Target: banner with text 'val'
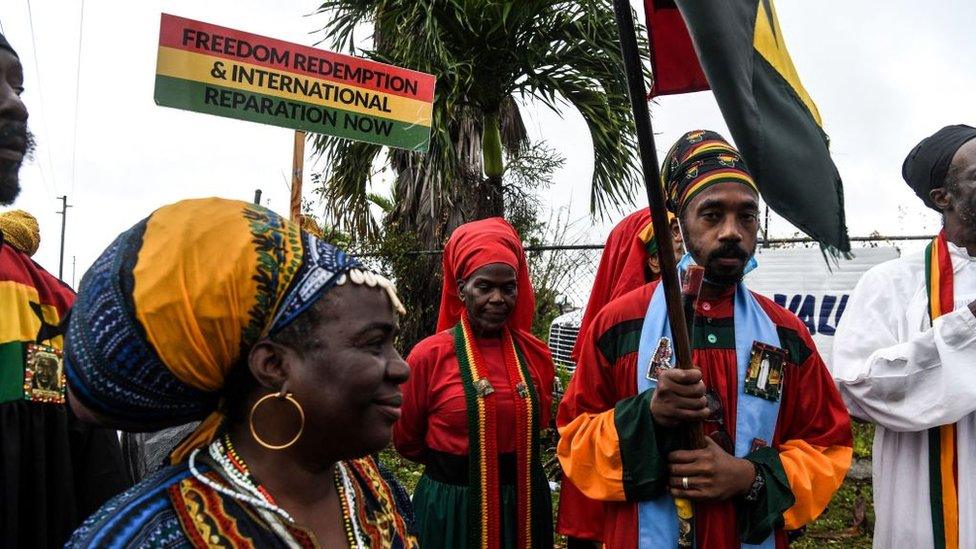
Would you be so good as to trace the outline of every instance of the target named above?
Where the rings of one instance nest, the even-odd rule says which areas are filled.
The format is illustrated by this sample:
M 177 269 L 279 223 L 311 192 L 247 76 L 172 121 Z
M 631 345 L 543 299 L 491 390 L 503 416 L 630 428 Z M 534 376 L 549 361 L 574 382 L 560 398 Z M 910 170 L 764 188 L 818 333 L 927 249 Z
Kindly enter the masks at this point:
M 428 149 L 435 81 L 433 75 L 287 42 L 162 13 L 154 98 L 158 105 L 318 133 L 415 151 Z

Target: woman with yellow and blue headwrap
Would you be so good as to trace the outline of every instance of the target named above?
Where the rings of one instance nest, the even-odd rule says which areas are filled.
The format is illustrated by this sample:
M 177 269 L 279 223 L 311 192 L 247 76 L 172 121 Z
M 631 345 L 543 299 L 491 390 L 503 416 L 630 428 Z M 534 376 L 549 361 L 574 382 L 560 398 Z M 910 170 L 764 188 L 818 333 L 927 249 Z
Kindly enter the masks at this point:
M 186 200 L 160 209 L 116 239 L 87 272 L 68 326 L 65 360 L 72 407 L 82 416 L 116 428 L 148 430 L 203 419 L 199 427 L 171 454 L 173 463 L 104 506 L 75 533 L 69 547 L 107 546 L 415 547 L 410 504 L 399 484 L 368 455 L 387 446 L 402 400 L 399 388 L 410 371 L 393 346 L 401 306 L 389 281 L 366 270 L 358 261 L 260 206 L 220 199 Z

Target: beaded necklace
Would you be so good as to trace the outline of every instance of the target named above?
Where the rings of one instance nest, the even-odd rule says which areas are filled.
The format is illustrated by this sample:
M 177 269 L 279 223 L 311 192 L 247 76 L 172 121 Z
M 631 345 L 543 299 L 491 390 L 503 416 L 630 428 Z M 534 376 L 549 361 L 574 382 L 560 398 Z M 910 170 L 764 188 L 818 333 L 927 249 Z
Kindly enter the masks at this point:
M 358 549 L 363 549 L 369 545 L 363 542 L 363 533 L 358 521 L 356 510 L 355 490 L 349 478 L 348 472 L 344 464 L 340 462 L 336 464 L 335 484 L 339 498 L 340 506 L 342 514 L 344 528 L 349 546 Z
M 471 514 L 468 518 L 469 530 L 468 546 L 472 548 L 493 549 L 501 546 L 501 510 L 497 439 L 497 418 L 495 398 L 490 395 L 495 391 L 487 377 L 488 365 L 484 360 L 473 335 L 466 310 L 454 330 L 455 346 L 467 408 L 469 436 L 469 495 Z M 533 465 L 538 459 L 539 401 L 527 364 L 515 343 L 510 331 L 506 327 L 502 335 L 503 358 L 510 385 L 515 389 L 516 481 L 516 528 L 518 549 L 526 549 L 537 545 L 532 535 L 533 514 L 532 487 L 538 482 Z
M 209 452 L 211 457 L 220 464 L 239 485 L 254 495 L 263 499 L 269 504 L 277 506 L 276 502 L 264 486 L 254 480 L 246 464 L 236 451 L 229 436 L 225 434 L 221 439 L 216 440 L 214 444 L 210 445 Z
M 283 509 L 274 504 L 268 502 L 265 498 L 237 491 L 242 489 L 251 493 L 250 488 L 234 476 L 240 474 L 228 464 L 221 463 L 221 460 L 217 460 L 218 465 L 226 472 L 232 483 L 237 490 L 231 489 L 213 481 L 204 475 L 196 468 L 195 461 L 201 449 L 197 448 L 190 455 L 188 461 L 188 467 L 194 478 L 215 491 L 237 500 L 278 514 L 290 524 L 294 524 L 294 519 Z
M 245 503 L 274 512 L 283 518 L 290 524 L 294 524 L 294 519 L 283 509 L 279 506 L 269 492 L 252 477 L 249 469 L 234 447 L 228 434 L 214 440 L 208 447 L 208 454 L 220 467 L 234 486 L 245 493 L 234 491 L 212 481 L 197 470 L 195 466 L 195 461 L 199 448 L 191 454 L 188 464 L 191 472 L 198 480 L 214 490 Z M 346 538 L 351 548 L 363 549 L 369 545 L 363 542 L 363 534 L 356 512 L 356 493 L 344 463 L 336 463 L 334 479 L 339 501 Z

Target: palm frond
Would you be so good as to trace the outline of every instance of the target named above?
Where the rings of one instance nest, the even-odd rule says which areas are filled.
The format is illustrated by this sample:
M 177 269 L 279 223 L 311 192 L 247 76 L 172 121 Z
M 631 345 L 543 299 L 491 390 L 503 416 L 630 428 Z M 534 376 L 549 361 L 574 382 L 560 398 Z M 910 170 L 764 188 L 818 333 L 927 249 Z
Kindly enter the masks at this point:
M 379 226 L 370 211 L 368 196 L 369 188 L 372 179 L 374 161 L 382 150 L 381 146 L 320 135 L 316 135 L 313 140 L 313 145 L 320 160 L 324 160 L 324 168 L 322 172 L 313 176 L 313 180 L 316 184 L 316 192 L 325 204 L 325 220 L 327 224 L 351 235 L 355 239 L 368 239 L 378 234 Z
M 611 0 L 430 0 L 424 3 L 387 0 L 325 0 L 316 12 L 324 19 L 320 32 L 327 47 L 437 75 L 429 151 L 425 155 L 391 150 L 387 156 L 396 173 L 394 207 L 389 219 L 418 229 L 420 236 L 433 239 L 463 219 L 470 206 L 468 195 L 481 184 L 481 135 L 484 113 L 498 113 L 505 156 L 515 159 L 529 144 L 518 101 L 533 97 L 560 114 L 576 109 L 585 119 L 593 142 L 594 168 L 591 186 L 591 211 L 597 215 L 628 202 L 638 180 L 637 152 Z M 326 137 L 315 142 L 330 168 L 322 197 L 334 201 L 329 207 L 352 229 L 374 231 L 367 221 L 370 167 L 380 151 L 372 146 L 339 146 Z M 364 29 L 371 29 L 372 47 L 362 48 Z

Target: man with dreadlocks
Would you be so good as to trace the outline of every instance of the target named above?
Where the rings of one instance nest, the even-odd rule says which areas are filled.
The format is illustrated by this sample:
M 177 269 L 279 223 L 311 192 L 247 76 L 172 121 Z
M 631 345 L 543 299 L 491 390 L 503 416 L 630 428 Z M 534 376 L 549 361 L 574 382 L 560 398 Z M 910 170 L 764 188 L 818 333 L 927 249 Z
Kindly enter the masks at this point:
M 819 515 L 843 480 L 853 454 L 849 419 L 836 388 L 803 323 L 790 312 L 746 288 L 741 279 L 753 267 L 758 229 L 759 191 L 738 152 L 715 132 L 696 131 L 685 134 L 668 153 L 662 171 L 670 209 L 677 217 L 671 225 L 689 251 L 678 265 L 683 274 L 696 264 L 704 267 L 704 279 L 695 300 L 686 304 L 695 370 L 671 369 L 670 332 L 662 284 L 653 282 L 611 301 L 596 316 L 583 341 L 575 379 L 561 404 L 560 415 L 575 418 L 561 427 L 557 453 L 566 476 L 588 497 L 605 502 L 604 542 L 608 548 L 673 547 L 690 532 L 697 546 L 722 549 L 744 546 L 787 547 L 787 530 L 797 530 Z M 704 449 L 686 450 L 679 444 L 682 426 L 703 420 L 707 443 Z M 693 502 L 694 522 L 679 521 L 674 498 Z
M 35 218 L 20 210 L 0 214 L 0 538 L 4 547 L 60 547 L 84 518 L 128 485 L 115 431 L 88 427 L 75 418 L 66 405 L 62 363 L 63 331 L 60 325 L 75 297 L 71 289 L 30 259 L 39 245 L 39 230 Z M 16 52 L 0 33 L 0 205 L 10 205 L 20 192 L 19 170 L 31 142 L 27 128 L 28 111 L 20 96 L 23 91 L 23 71 Z
M 905 256 L 874 267 L 860 278 L 837 330 L 834 348 L 833 374 L 852 416 L 876 423 L 873 472 L 876 521 L 874 547 L 956 548 L 976 545 L 976 315 L 976 127 L 957 125 L 945 127 L 919 143 L 903 162 L 903 177 L 925 205 L 943 214 L 943 229 L 924 252 Z

